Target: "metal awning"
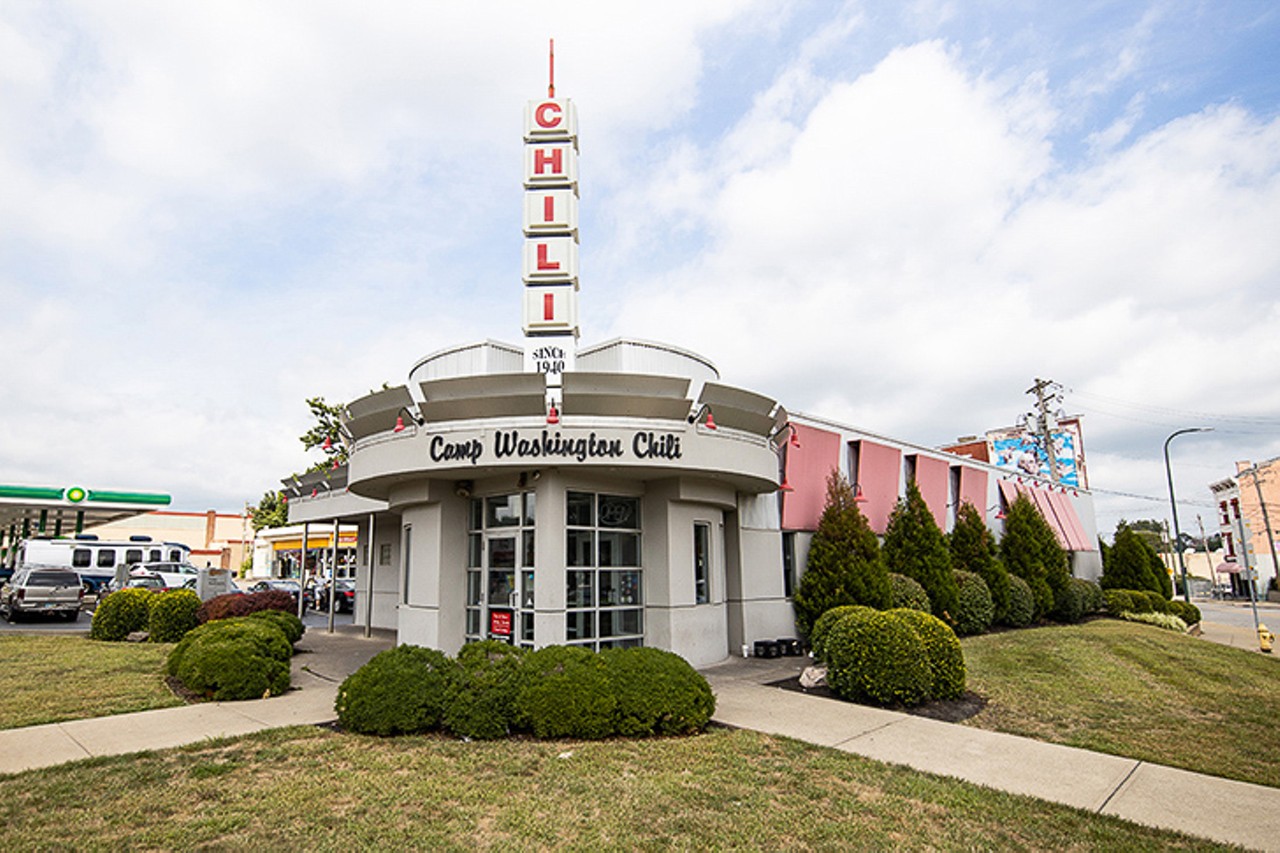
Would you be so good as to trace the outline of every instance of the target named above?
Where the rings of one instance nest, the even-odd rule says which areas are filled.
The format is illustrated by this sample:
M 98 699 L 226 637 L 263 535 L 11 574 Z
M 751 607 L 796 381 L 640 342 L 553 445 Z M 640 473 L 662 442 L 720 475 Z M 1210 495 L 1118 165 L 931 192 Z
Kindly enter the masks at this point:
M 5 546 L 10 546 L 21 538 L 38 535 L 50 536 L 74 534 L 88 528 L 150 512 L 169 506 L 173 498 L 166 494 L 93 489 L 78 486 L 54 487 L 0 485 L 0 532 Z

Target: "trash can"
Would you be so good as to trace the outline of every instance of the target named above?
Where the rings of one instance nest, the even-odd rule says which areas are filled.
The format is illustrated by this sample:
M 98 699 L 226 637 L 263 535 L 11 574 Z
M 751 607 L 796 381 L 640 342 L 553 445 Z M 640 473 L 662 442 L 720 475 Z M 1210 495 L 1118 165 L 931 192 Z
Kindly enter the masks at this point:
M 781 654 L 778 642 L 774 640 L 761 640 L 754 643 L 754 656 L 760 658 L 777 658 Z
M 781 656 L 801 656 L 801 644 L 799 640 L 795 638 L 781 638 L 776 641 L 779 647 Z

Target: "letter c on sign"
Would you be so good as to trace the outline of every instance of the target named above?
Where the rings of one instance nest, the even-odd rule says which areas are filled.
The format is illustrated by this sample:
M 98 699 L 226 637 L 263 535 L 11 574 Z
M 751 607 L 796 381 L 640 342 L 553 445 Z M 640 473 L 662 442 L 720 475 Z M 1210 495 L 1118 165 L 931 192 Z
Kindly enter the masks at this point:
M 551 129 L 558 126 L 562 119 L 562 114 L 561 107 L 556 102 L 544 102 L 537 107 L 535 111 L 535 121 L 539 127 Z

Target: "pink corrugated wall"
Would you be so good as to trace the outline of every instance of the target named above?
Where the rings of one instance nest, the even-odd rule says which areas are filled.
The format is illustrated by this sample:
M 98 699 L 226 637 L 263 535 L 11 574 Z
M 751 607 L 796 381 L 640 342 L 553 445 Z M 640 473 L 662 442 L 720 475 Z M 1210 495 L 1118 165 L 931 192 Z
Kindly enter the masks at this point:
M 901 467 L 901 452 L 897 449 L 861 439 L 858 444 L 858 469 L 853 481 L 861 487 L 865 501 L 859 507 L 873 529 L 878 535 L 885 532 L 889 516 L 898 499 Z
M 915 482 L 934 518 L 939 530 L 946 531 L 950 465 L 944 460 L 915 455 Z
M 788 442 L 785 446 L 786 460 L 786 481 L 793 491 L 784 493 L 782 509 L 782 528 L 788 530 L 815 530 L 822 513 L 826 496 L 826 480 L 832 470 L 838 468 L 842 438 L 839 434 L 807 426 L 792 424 L 799 442 L 798 448 Z
M 987 515 L 987 508 L 986 504 L 988 487 L 988 472 L 968 467 L 959 465 L 960 477 L 959 498 L 961 503 L 967 501 L 972 504 L 985 522 Z

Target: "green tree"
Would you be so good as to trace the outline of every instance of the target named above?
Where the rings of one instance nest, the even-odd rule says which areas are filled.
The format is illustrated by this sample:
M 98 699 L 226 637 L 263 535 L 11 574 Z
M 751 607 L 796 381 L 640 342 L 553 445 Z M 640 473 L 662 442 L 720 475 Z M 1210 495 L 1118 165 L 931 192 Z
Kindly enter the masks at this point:
M 1000 541 L 1001 560 L 1009 573 L 1023 579 L 1032 590 L 1034 605 L 1034 618 L 1042 618 L 1054 610 L 1054 597 L 1053 590 L 1048 581 L 1048 570 L 1045 564 L 1041 531 L 1044 520 L 1033 502 L 1025 494 L 1019 494 L 1007 510 L 1004 526 L 1004 534 Z
M 948 539 L 951 554 L 953 570 L 973 572 L 983 578 L 989 588 L 995 609 L 994 621 L 1003 625 L 1008 615 L 1009 597 L 1009 581 L 1007 571 L 998 558 L 995 538 L 972 503 L 964 501 L 957 512 L 956 520 Z
M 1141 535 L 1130 527 L 1127 522 L 1121 520 L 1117 526 L 1112 545 L 1104 555 L 1103 575 L 1100 579 L 1101 586 L 1105 589 L 1143 590 L 1162 591 L 1159 579 L 1153 569 L 1159 565 L 1159 574 L 1165 574 L 1163 567 L 1154 551 Z
M 907 487 L 907 494 L 898 503 L 891 514 L 884 537 L 883 556 L 888 570 L 917 580 L 929 596 L 934 616 L 953 623 L 957 610 L 959 590 L 952 570 L 950 551 L 945 538 L 915 483 L 911 481 Z
M 348 456 L 347 448 L 342 439 L 341 423 L 344 406 L 327 404 L 322 395 L 305 400 L 316 422 L 314 426 L 300 437 L 305 449 L 320 448 L 324 454 L 324 459 L 309 467 L 307 471 L 320 471 L 327 470 L 347 462 Z
M 269 491 L 264 494 L 257 507 L 248 510 L 255 533 L 264 528 L 282 527 L 288 525 L 288 510 L 287 501 L 283 492 L 275 491 Z
M 798 631 L 807 638 L 815 620 L 830 608 L 843 605 L 862 605 L 883 609 L 891 605 L 891 587 L 876 537 L 858 508 L 852 489 L 840 473 L 833 470 L 827 480 L 826 504 L 809 549 L 805 571 L 793 599 Z

